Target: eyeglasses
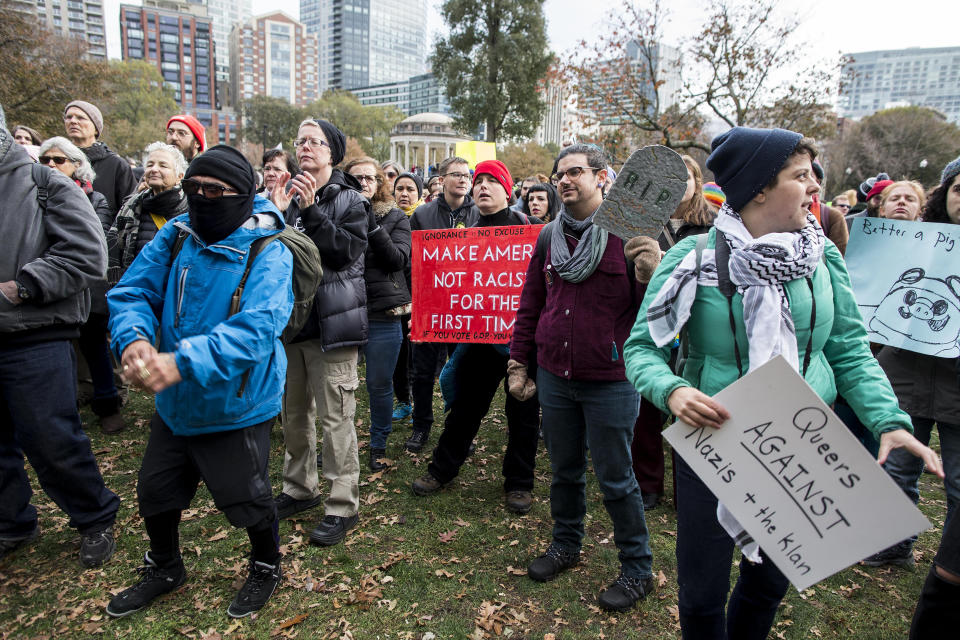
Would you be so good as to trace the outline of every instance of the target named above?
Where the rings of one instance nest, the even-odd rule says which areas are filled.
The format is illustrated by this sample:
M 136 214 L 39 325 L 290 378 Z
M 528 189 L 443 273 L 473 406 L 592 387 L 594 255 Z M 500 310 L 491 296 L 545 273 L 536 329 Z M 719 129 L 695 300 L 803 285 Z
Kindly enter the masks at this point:
M 571 180 L 575 180 L 579 178 L 586 169 L 595 172 L 600 170 L 594 167 L 574 166 L 562 171 L 558 171 L 551 176 L 551 178 L 559 182 L 566 176 Z
M 69 160 L 69 158 L 62 156 L 48 156 L 44 155 L 39 157 L 39 163 L 43 165 L 47 165 L 52 161 L 58 166 L 63 164 Z
M 319 138 L 313 137 L 307 138 L 301 138 L 295 139 L 293 143 L 295 147 L 301 147 L 305 146 L 309 144 L 312 147 L 325 146 L 329 148 L 330 146 L 328 142 Z
M 389 179 L 395 179 L 399 174 L 395 172 L 385 172 L 385 176 Z
M 166 136 L 172 136 L 178 138 L 185 138 L 193 135 L 191 131 L 186 131 L 170 128 L 166 130 Z
M 451 172 L 443 175 L 443 177 L 452 179 L 460 181 L 466 181 L 470 179 L 470 173 L 463 173 Z
M 842 204 L 837 204 L 832 206 L 839 209 L 849 210 L 850 209 L 850 205 Z
M 358 175 L 352 174 L 359 182 L 364 183 L 364 182 L 375 183 L 379 181 L 376 175 L 366 175 L 362 174 Z
M 202 183 L 194 179 L 183 179 L 180 184 L 184 193 L 188 195 L 195 195 L 202 191 L 203 197 L 210 199 L 218 199 L 228 192 L 235 194 L 238 193 L 234 189 L 213 183 Z

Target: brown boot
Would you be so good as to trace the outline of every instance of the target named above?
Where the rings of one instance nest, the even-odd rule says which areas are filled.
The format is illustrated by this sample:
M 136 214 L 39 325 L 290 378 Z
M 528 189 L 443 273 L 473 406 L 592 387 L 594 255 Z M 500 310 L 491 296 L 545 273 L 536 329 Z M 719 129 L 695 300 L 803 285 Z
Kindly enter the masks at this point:
M 114 434 L 123 431 L 127 426 L 121 414 L 118 412 L 111 415 L 100 417 L 100 423 L 102 432 L 106 434 Z

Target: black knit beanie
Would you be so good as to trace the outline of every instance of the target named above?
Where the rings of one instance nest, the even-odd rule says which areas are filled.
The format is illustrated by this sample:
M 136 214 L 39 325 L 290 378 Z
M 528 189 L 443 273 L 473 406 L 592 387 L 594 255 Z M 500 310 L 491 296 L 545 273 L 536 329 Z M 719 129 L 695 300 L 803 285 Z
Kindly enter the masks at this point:
M 743 127 L 736 127 L 714 138 L 711 144 L 712 152 L 706 162 L 707 168 L 713 172 L 716 182 L 726 195 L 726 203 L 733 209 L 738 212 L 777 175 L 802 138 L 802 134 L 782 129 L 763 129 Z
M 323 119 L 315 118 L 312 120 L 320 127 L 324 134 L 330 147 L 331 155 L 331 165 L 336 166 L 342 161 L 345 151 L 346 140 L 345 136 L 341 130 L 331 123 Z
M 414 183 L 417 189 L 418 195 L 418 199 L 422 198 L 423 187 L 423 183 L 421 178 L 417 174 L 409 172 L 403 172 L 398 175 L 396 179 L 397 181 L 401 178 L 407 178 L 411 179 Z M 396 182 L 393 183 L 396 185 Z

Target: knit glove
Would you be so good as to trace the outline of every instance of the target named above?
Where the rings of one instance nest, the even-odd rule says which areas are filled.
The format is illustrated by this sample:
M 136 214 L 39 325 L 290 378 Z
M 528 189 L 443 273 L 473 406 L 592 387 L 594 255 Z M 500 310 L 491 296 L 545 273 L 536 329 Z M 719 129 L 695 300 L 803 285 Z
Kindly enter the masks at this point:
M 528 376 L 527 366 L 512 359 L 508 361 L 507 371 L 508 381 L 508 389 L 511 395 L 520 401 L 525 401 L 531 399 L 536 392 L 536 385 Z
M 661 252 L 659 244 L 655 239 L 645 236 L 638 236 L 628 240 L 624 247 L 625 258 L 634 262 L 636 280 L 641 283 L 649 282 L 661 259 Z

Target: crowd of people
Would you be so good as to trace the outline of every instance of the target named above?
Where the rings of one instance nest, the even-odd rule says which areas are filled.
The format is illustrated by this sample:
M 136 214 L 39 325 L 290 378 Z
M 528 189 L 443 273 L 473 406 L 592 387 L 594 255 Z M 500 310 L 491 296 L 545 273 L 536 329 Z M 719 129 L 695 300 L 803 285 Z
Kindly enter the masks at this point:
M 201 479 L 231 524 L 248 531 L 249 575 L 227 610 L 239 618 L 263 608 L 283 578 L 278 521 L 321 506 L 323 514 L 308 536 L 312 545 L 337 546 L 360 521 L 360 462 L 356 416 L 361 362 L 369 401 L 369 470 L 383 471 L 394 425 L 410 420 L 405 450 L 421 453 L 431 440 L 438 377 L 446 405 L 443 427 L 412 493 L 427 499 L 453 482 L 472 453 L 479 428 L 502 386 L 508 435 L 502 463 L 504 508 L 519 515 L 531 511 L 540 438 L 549 457 L 552 540 L 528 568 L 529 579 L 546 583 L 581 561 L 589 458 L 613 526 L 621 570 L 597 600 L 605 611 L 628 611 L 656 589 L 645 514 L 664 499 L 664 450 L 659 432 L 671 415 L 695 427 L 722 428 L 730 413 L 711 396 L 778 355 L 784 358 L 836 412 L 915 504 L 924 468 L 944 478 L 949 503 L 942 539 L 916 608 L 911 637 L 924 638 L 957 625 L 960 582 L 960 390 L 957 361 L 869 343 L 843 260 L 852 222 L 859 216 L 960 224 L 960 158 L 948 164 L 929 196 L 921 184 L 880 174 L 824 203 L 820 198 L 823 175 L 814 141 L 784 129 L 735 128 L 714 138 L 706 165 L 716 181 L 705 183 L 699 162 L 686 155 L 687 189 L 659 237 L 617 238 L 592 221 L 616 175 L 599 146 L 575 143 L 563 147 L 550 171 L 515 180 L 503 162 L 445 158 L 427 175 L 367 156 L 345 159 L 346 137 L 333 123 L 316 117 L 300 122 L 292 150 L 266 149 L 258 170 L 232 146 L 207 146 L 203 125 L 189 114 L 170 117 L 163 139 L 146 146 L 141 174 L 100 141 L 105 122 L 97 106 L 77 99 L 64 106 L 65 135 L 45 139 L 26 125 L 8 129 L 0 111 L 0 242 L 0 559 L 39 535 L 23 455 L 30 461 L 43 487 L 81 536 L 79 561 L 97 568 L 114 555 L 118 497 L 105 485 L 78 412 L 78 377 L 93 382 L 88 401 L 105 434 L 126 429 L 123 402 L 128 386 L 156 395 L 137 485 L 138 506 L 149 541 L 138 581 L 113 596 L 106 609 L 114 618 L 133 614 L 186 580 L 178 527 Z M 530 260 L 509 345 L 411 342 L 412 231 L 543 224 Z M 681 457 L 674 456 L 679 616 L 684 638 L 766 638 L 789 581 L 763 551 L 744 551 L 732 595 L 729 584 L 736 538 L 717 516 L 725 509 Z M 282 484 L 275 491 L 269 477 L 270 432 L 279 419 L 284 445 Z M 867 565 L 913 565 L 913 539 L 865 558 Z M 927 446 L 936 425 L 944 461 Z

